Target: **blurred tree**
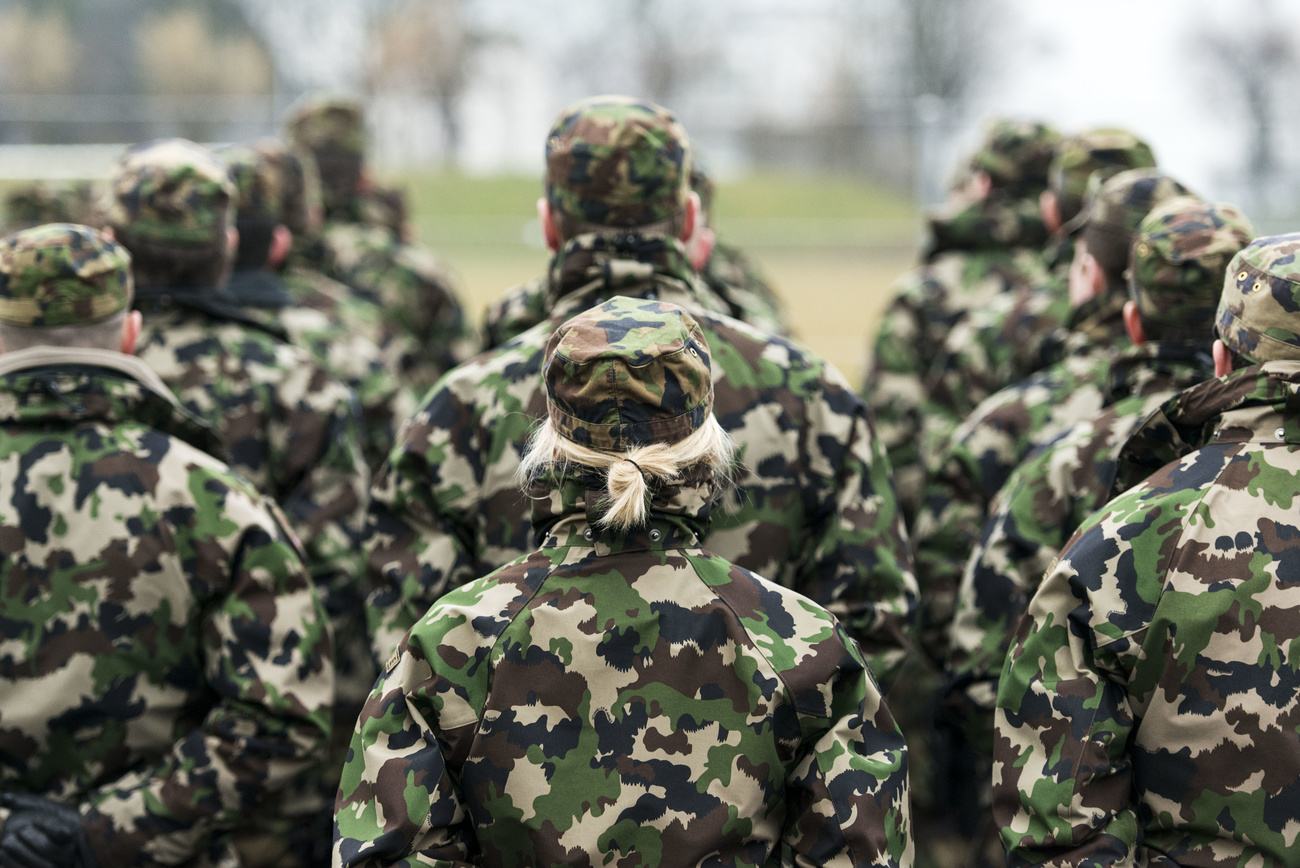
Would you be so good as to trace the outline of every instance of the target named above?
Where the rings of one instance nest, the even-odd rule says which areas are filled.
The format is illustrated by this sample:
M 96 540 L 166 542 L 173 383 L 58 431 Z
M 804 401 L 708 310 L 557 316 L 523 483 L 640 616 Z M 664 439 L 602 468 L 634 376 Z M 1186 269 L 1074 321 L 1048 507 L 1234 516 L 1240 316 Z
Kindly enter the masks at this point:
M 241 10 L 249 25 L 260 38 L 273 58 L 277 92 L 291 98 L 309 90 L 359 91 L 364 82 L 364 60 L 371 23 L 388 0 L 227 0 Z
M 902 37 L 901 71 L 906 93 L 914 98 L 929 95 L 938 97 L 954 108 L 962 106 L 989 69 L 995 49 L 993 43 L 994 19 L 999 10 L 997 0 L 899 0 L 895 8 Z
M 474 54 L 490 37 L 472 27 L 467 20 L 464 0 L 400 0 L 387 8 L 380 16 L 375 28 L 374 45 L 367 75 L 368 88 L 372 92 L 398 93 L 428 98 L 436 105 L 444 133 L 444 152 L 453 164 L 457 161 L 461 143 L 460 100 L 469 81 L 469 69 Z

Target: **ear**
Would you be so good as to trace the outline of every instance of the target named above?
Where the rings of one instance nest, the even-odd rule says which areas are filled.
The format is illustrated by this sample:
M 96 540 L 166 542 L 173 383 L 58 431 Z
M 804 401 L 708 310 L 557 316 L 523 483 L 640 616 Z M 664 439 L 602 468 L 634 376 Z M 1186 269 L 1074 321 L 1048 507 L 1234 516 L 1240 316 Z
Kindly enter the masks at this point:
M 115 230 L 110 226 L 103 226 L 101 229 L 101 233 L 109 240 L 116 241 Z
M 990 194 L 992 187 L 992 183 L 991 176 L 985 170 L 976 170 L 972 174 L 968 183 L 968 189 L 973 197 L 979 200 L 986 199 Z
M 229 255 L 233 257 L 237 253 L 239 244 L 239 234 L 237 228 L 230 225 L 227 229 L 227 247 Z
M 1216 339 L 1213 344 L 1212 351 L 1216 377 L 1222 377 L 1232 371 L 1232 361 L 1228 349 L 1221 339 Z
M 277 224 L 272 231 L 271 245 L 268 252 L 267 267 L 271 270 L 277 269 L 287 257 L 292 247 L 293 235 L 291 230 L 283 224 Z
M 679 239 L 684 242 L 689 240 L 693 234 L 698 223 L 701 210 L 701 201 L 699 195 L 692 190 L 688 195 L 685 207 L 682 229 Z
M 711 257 L 716 244 L 716 235 L 712 229 L 701 222 L 695 233 L 686 243 L 687 253 L 693 267 L 698 273 L 705 268 Z
M 1147 342 L 1139 311 L 1135 301 L 1130 300 L 1124 303 L 1123 312 L 1123 321 L 1127 334 L 1134 345 L 1140 345 Z
M 133 310 L 128 312 L 124 319 L 121 339 L 120 350 L 123 354 L 134 355 L 136 347 L 142 326 L 142 312 Z
M 544 197 L 540 197 L 537 201 L 537 213 L 546 245 L 553 253 L 558 252 L 562 245 L 562 241 L 556 228 L 548 200 Z
M 1040 213 L 1049 233 L 1054 235 L 1061 229 L 1062 223 L 1060 213 L 1059 201 L 1053 192 L 1045 189 L 1040 195 L 1039 200 Z

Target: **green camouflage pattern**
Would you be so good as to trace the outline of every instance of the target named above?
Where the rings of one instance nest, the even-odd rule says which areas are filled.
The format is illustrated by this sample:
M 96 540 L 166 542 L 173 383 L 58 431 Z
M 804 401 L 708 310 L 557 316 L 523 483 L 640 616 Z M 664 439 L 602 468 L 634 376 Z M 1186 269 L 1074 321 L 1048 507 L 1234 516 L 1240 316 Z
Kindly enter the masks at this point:
M 699 326 L 687 311 L 666 303 L 653 310 L 635 298 L 617 297 L 578 314 L 560 325 L 548 341 L 541 377 L 545 383 L 549 419 L 561 435 L 581 445 L 600 450 L 622 452 L 636 446 L 677 443 L 701 428 L 711 413 L 713 398 L 709 346 Z
M 290 109 L 284 121 L 287 140 L 294 146 L 311 152 L 322 151 L 336 151 L 364 155 L 368 146 L 363 108 L 359 100 L 340 94 L 312 94 L 301 100 Z
M 284 162 L 271 160 L 264 152 L 249 146 L 233 146 L 218 153 L 226 163 L 236 191 L 235 203 L 239 221 L 257 221 L 275 224 L 284 222 L 283 218 L 288 192 L 288 181 L 283 171 Z
M 98 227 L 104 225 L 102 214 L 102 202 L 106 193 L 106 183 L 96 180 L 68 181 L 39 180 L 24 182 L 7 188 L 4 196 L 3 221 L 0 225 L 0 234 L 6 234 L 50 223 L 73 223 Z
M 621 228 L 651 225 L 672 217 L 684 208 L 688 196 L 691 161 L 687 133 L 671 112 L 662 106 L 629 97 L 609 95 L 587 98 L 564 109 L 556 119 L 548 135 L 545 148 L 545 194 L 552 210 L 586 224 Z
M 969 164 L 970 170 L 986 172 L 994 189 L 1005 189 L 1020 197 L 1035 196 L 1047 187 L 1049 170 L 1057 148 L 1062 142 L 1062 135 L 1050 125 L 1037 122 L 999 118 L 988 123 L 980 146 L 971 157 Z
M 447 375 L 404 428 L 388 464 L 376 477 L 368 525 L 369 577 L 374 588 L 368 607 L 377 656 L 385 660 L 400 637 L 443 594 L 534 549 L 528 528 L 529 503 L 513 481 L 529 433 L 547 411 L 541 372 L 545 347 L 555 325 L 616 295 L 643 298 L 653 311 L 658 303 L 677 304 L 693 314 L 712 353 L 715 417 L 737 442 L 741 465 L 736 488 L 714 511 L 707 545 L 718 554 L 796 590 L 834 612 L 863 647 L 874 673 L 886 684 L 902 658 L 916 601 L 908 545 L 895 505 L 887 462 L 872 431 L 867 408 L 835 369 L 796 344 L 763 333 L 703 306 L 704 295 L 678 241 L 662 238 L 641 243 L 617 264 L 609 262 L 613 242 L 600 233 L 575 237 L 560 252 L 552 270 L 557 297 L 551 319 Z
M 1097 512 L 1070 542 L 1035 594 L 999 683 L 993 806 L 1011 866 L 1050 864 L 1286 865 L 1295 860 L 1293 795 L 1300 772 L 1300 704 L 1293 657 L 1300 603 L 1290 569 L 1300 434 L 1294 410 L 1300 365 L 1285 360 L 1206 382 L 1184 404 L 1203 436 L 1190 443 L 1191 450 Z
M 776 292 L 764 279 L 751 259 L 738 249 L 719 242 L 699 276 L 705 288 L 715 296 L 708 305 L 709 309 L 727 314 L 760 330 L 788 338 L 791 331 L 784 305 Z M 533 279 L 510 290 L 490 305 L 484 315 L 482 349 L 490 350 L 521 334 L 546 319 L 548 313 L 549 275 Z
M 0 390 L 0 609 L 5 640 L 0 681 L 0 791 L 39 793 L 77 809 L 99 865 L 200 864 L 232 855 L 231 840 L 257 813 L 275 809 L 271 800 L 292 775 L 310 764 L 329 733 L 333 678 L 329 627 L 294 540 L 277 509 L 226 466 L 188 443 L 201 429 L 166 396 L 143 384 L 150 374 L 137 359 L 101 350 L 81 350 L 65 363 L 52 348 L 5 353 Z
M 107 222 L 123 237 L 165 245 L 207 247 L 225 243 L 226 228 L 234 223 L 233 207 L 236 191 L 224 162 L 209 149 L 185 139 L 173 138 L 142 143 L 129 148 L 117 163 L 112 176 Z
M 1117 337 L 1109 341 L 1094 341 L 1091 351 L 1081 352 L 989 397 L 957 428 L 945 443 L 928 442 L 922 447 L 936 459 L 926 478 L 925 494 L 913 533 L 918 583 L 923 594 L 919 633 L 921 649 L 941 666 L 949 641 L 949 630 L 961 574 L 989 514 L 992 499 L 1034 445 L 1046 442 L 1080 421 L 1095 415 L 1106 407 L 1108 380 L 1117 354 L 1132 344 Z M 1112 295 L 1097 298 L 1084 307 L 1095 307 L 1099 325 L 1108 324 L 1112 335 L 1122 334 L 1122 296 Z
M 786 337 L 792 335 L 792 327 L 783 300 L 750 256 L 737 247 L 718 241 L 700 273 L 700 278 L 726 305 L 730 315 L 763 331 Z
M 405 396 L 396 374 L 383 350 L 362 331 L 352 329 L 341 319 L 328 312 L 297 303 L 280 274 L 262 269 L 233 271 L 224 288 L 243 311 L 256 321 L 283 328 L 289 343 L 307 351 L 313 360 L 354 392 L 360 410 L 362 426 L 362 448 L 369 466 L 374 470 L 386 458 L 394 442 L 396 426 L 414 406 L 413 399 Z
M 1129 289 L 1143 322 L 1209 334 L 1213 326 L 1227 267 L 1232 257 L 1249 243 L 1255 233 L 1250 222 L 1235 206 L 1179 197 L 1161 202 L 1143 220 L 1133 241 L 1129 271 Z
M 133 288 L 129 252 L 99 231 L 84 225 L 56 223 L 19 231 L 0 239 L 0 322 L 21 327 L 51 327 L 92 324 L 108 318 L 130 307 Z
M 399 377 L 415 394 L 422 394 L 444 373 L 471 356 L 479 342 L 461 306 L 459 282 L 450 269 L 425 246 L 401 241 L 386 227 L 339 222 L 327 222 L 306 264 L 352 289 L 382 312 L 387 328 L 406 337 L 403 344 L 410 352 L 402 356 Z
M 873 412 L 876 428 L 894 472 L 900 507 L 910 528 L 920 507 L 924 484 L 924 466 L 920 445 L 922 433 L 936 409 L 926 387 L 951 332 L 970 316 L 1024 285 L 1038 283 L 1046 278 L 1037 247 L 1046 234 L 1039 217 L 1038 230 L 1024 235 L 1025 243 L 1015 243 L 1016 234 L 1004 235 L 1014 243 L 1005 245 L 993 239 L 1002 231 L 988 229 L 989 224 L 1022 225 L 1015 216 L 1025 210 L 986 200 L 931 220 L 931 246 L 940 246 L 925 263 L 899 277 L 893 286 L 894 297 L 880 318 L 868 361 L 862 396 Z
M 1150 413 L 1176 393 L 1213 376 L 1207 328 L 1205 342 L 1152 342 L 1129 349 L 1114 365 L 1108 409 L 1096 416 L 1080 422 L 1053 440 L 1034 449 L 1010 475 L 996 497 L 990 517 L 966 565 L 958 595 L 946 665 L 951 704 L 960 708 L 976 746 L 991 755 L 993 711 L 997 680 L 1017 625 L 1042 577 L 1069 538 L 1090 514 L 1120 492 L 1114 488 L 1119 450 Z
M 313 157 L 308 151 L 292 148 L 280 140 L 268 137 L 257 140 L 247 145 L 272 166 L 280 180 L 281 197 L 278 207 L 280 221 L 296 235 L 307 236 L 317 232 L 324 217 L 324 210 L 320 176 Z
M 1228 267 L 1218 310 L 1216 332 L 1229 349 L 1254 362 L 1300 358 L 1300 330 L 1297 326 L 1295 312 L 1300 304 L 1300 269 L 1297 265 L 1296 252 L 1300 250 L 1300 232 L 1255 239 L 1235 256 Z
M 1156 163 L 1153 152 L 1148 144 L 1129 131 L 1113 128 L 1099 128 L 1081 132 L 1067 138 L 1058 146 L 1049 170 L 1049 189 L 1055 194 L 1063 222 L 1068 222 L 1082 211 L 1090 178 L 1096 173 L 1103 179 L 1123 170 L 1154 167 Z
M 1108 274 L 1123 272 L 1129 263 L 1131 247 L 1141 222 L 1157 204 L 1170 198 L 1192 196 L 1185 186 L 1156 168 L 1122 170 L 1100 182 L 1100 175 L 1094 175 L 1090 182 L 1089 195 L 1083 214 L 1082 238 L 1088 253 L 1094 257 Z
M 358 720 L 336 807 L 335 865 L 748 865 L 907 866 L 912 862 L 906 747 L 854 642 L 830 613 L 805 598 L 697 547 L 699 503 L 708 499 L 708 487 L 686 481 L 655 498 L 650 526 L 627 535 L 595 530 L 586 507 L 601 495 L 568 481 L 557 514 L 543 513 L 541 549 L 443 596 L 398 644 Z

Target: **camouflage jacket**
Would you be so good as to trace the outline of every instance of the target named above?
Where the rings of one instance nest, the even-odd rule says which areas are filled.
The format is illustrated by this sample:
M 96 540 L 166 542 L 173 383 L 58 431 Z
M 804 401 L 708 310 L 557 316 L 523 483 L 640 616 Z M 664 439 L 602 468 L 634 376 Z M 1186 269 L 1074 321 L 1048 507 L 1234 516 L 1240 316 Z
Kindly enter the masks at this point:
M 622 535 L 592 527 L 587 509 L 601 494 L 572 479 L 552 492 L 536 490 L 541 549 L 443 596 L 401 641 L 359 718 L 336 804 L 335 866 L 422 864 L 477 866 L 636 864 L 643 865 L 776 864 L 793 852 L 801 865 L 909 865 L 912 854 L 905 745 L 855 645 L 828 611 L 697 546 L 707 484 L 697 477 L 656 496 L 647 527 Z
M 521 334 L 547 319 L 550 311 L 558 299 L 558 295 L 552 292 L 552 286 L 564 283 L 557 269 L 562 263 L 561 257 L 554 257 L 546 275 L 529 281 L 512 289 L 490 305 L 484 316 L 483 333 L 483 350 L 490 350 Z M 700 295 L 707 309 L 735 316 L 733 308 L 712 283 L 699 280 Z M 751 323 L 761 330 L 767 330 L 764 326 Z
M 527 502 L 513 479 L 529 432 L 546 411 L 541 368 L 550 332 L 567 318 L 616 295 L 676 303 L 692 311 L 712 348 L 716 418 L 735 438 L 743 467 L 734 493 L 717 509 L 708 543 L 719 555 L 801 592 L 835 613 L 863 646 L 876 675 L 887 683 L 903 654 L 916 603 L 910 552 L 895 506 L 888 466 L 873 433 L 866 408 L 837 371 L 799 346 L 702 308 L 699 285 L 678 241 L 637 239 L 631 249 L 591 234 L 573 239 L 559 257 L 557 286 L 564 289 L 547 321 L 447 375 L 400 434 L 389 463 L 376 477 L 368 526 L 369 578 L 375 585 L 368 607 L 377 657 L 385 660 L 398 639 L 442 594 L 532 550 Z
M 1078 325 L 1092 341 L 1081 343 L 1069 358 L 989 397 L 956 429 L 946 447 L 928 442 L 925 449 L 939 458 L 928 474 L 923 505 L 915 525 L 914 542 L 918 583 L 922 589 L 922 648 L 941 666 L 949 644 L 949 631 L 961 575 L 987 519 L 993 499 L 1014 470 L 1035 446 L 1048 442 L 1078 422 L 1100 413 L 1113 395 L 1106 387 L 1119 350 L 1130 345 L 1122 330 L 1123 295 L 1105 295 L 1081 307 Z
M 1038 583 L 1071 535 L 1093 511 L 1120 492 L 1114 489 L 1118 451 L 1147 416 L 1174 393 L 1214 376 L 1209 343 L 1164 342 L 1143 344 L 1126 352 L 1113 364 L 1106 411 L 1073 427 L 1049 443 L 1035 449 L 1012 474 L 994 500 L 994 509 L 966 566 L 957 600 L 947 664 L 951 703 L 965 706 L 963 717 L 979 732 L 978 744 L 991 751 L 991 732 L 996 683 L 1013 634 Z
M 305 248 L 316 252 L 309 262 L 330 277 L 374 298 L 390 327 L 408 337 L 417 354 L 399 374 L 419 394 L 430 387 L 443 373 L 468 358 L 476 347 L 476 337 L 463 312 L 454 276 L 426 247 L 402 241 L 386 227 L 356 223 L 327 223 L 316 244 Z
M 1017 234 L 1013 229 L 1018 211 L 996 202 L 974 203 L 948 220 L 932 222 L 932 250 L 926 262 L 899 278 L 894 287 L 894 297 L 880 319 L 861 395 L 872 411 L 879 434 L 894 471 L 900 504 L 909 527 L 919 510 L 924 488 L 924 461 L 919 442 L 929 414 L 936 412 L 926 391 L 934 368 L 941 358 L 949 333 L 973 311 L 1024 285 L 1041 283 L 1045 278 L 1039 249 L 1045 230 Z M 955 416 L 955 411 L 937 410 L 947 417 Z
M 0 566 L 4 649 L 0 686 L 0 790 L 38 793 L 77 807 L 100 865 L 175 865 L 218 846 L 289 776 L 307 765 L 328 734 L 333 682 L 329 629 L 297 547 L 274 507 L 219 461 L 188 443 L 208 444 L 205 426 L 178 407 L 158 378 L 140 360 L 114 352 L 39 347 L 0 355 L 0 462 L 10 470 L 0 475 Z
M 1198 385 L 1153 414 L 1131 445 L 1181 432 L 1182 456 L 1095 513 L 1075 536 L 1036 592 L 1001 678 L 996 725 L 994 808 L 1012 866 L 1039 864 L 1291 865 L 1295 862 L 1294 792 L 1300 771 L 1300 692 L 1294 656 L 1300 629 L 1300 592 L 1288 565 L 1298 532 L 1293 499 L 1300 493 L 1300 430 L 1294 408 L 1300 395 L 1300 363 L 1275 362 Z
M 755 263 L 741 249 L 718 241 L 700 274 L 701 280 L 727 304 L 730 315 L 763 331 L 783 336 L 791 335 L 790 324 L 780 297 L 763 276 Z

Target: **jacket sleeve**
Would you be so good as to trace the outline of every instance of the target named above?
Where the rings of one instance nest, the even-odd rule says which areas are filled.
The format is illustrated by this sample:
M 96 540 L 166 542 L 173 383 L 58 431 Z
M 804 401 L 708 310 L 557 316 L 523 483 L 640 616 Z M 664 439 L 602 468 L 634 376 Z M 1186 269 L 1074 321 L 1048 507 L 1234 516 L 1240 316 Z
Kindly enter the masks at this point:
M 874 430 L 866 407 L 834 370 L 829 370 L 820 393 L 808 397 L 807 451 L 813 464 L 808 470 L 819 486 L 822 503 L 815 526 L 812 556 L 794 588 L 819 603 L 840 618 L 851 636 L 860 644 L 871 670 L 886 691 L 900 668 L 908 646 L 919 599 L 910 548 L 894 490 L 889 461 Z
M 807 714 L 804 701 L 795 700 L 803 715 L 804 750 L 786 776 L 788 816 L 783 843 L 799 866 L 911 866 L 913 853 L 906 745 L 873 679 L 865 672 L 861 656 L 846 637 L 846 652 L 826 691 L 830 703 L 824 714 Z
M 1098 659 L 1118 655 L 1141 639 L 1132 633 L 1100 643 L 1091 625 L 1097 616 L 1090 588 L 1097 588 L 1107 553 L 1114 549 L 1099 527 L 1077 538 L 1034 597 L 1001 677 L 995 726 L 993 798 L 995 821 L 1001 832 L 1010 867 L 1035 864 L 1074 865 L 1132 864 L 1139 835 L 1128 750 L 1135 719 L 1126 688 L 1116 677 L 1117 668 Z
M 472 830 L 461 796 L 446 767 L 450 749 L 437 735 L 440 708 L 448 701 L 449 684 L 434 675 L 420 648 L 403 640 L 391 669 L 379 679 L 357 722 L 335 807 L 334 866 L 439 866 L 443 868 L 470 868 L 474 851 Z M 460 727 L 476 727 L 476 718 L 460 723 Z
M 197 854 L 215 833 L 233 830 L 272 792 L 309 764 L 328 737 L 334 684 L 330 633 L 325 613 L 290 536 L 254 500 L 230 497 L 222 514 L 209 514 L 188 533 L 178 531 L 178 553 L 193 559 L 188 568 L 196 598 L 205 601 L 201 617 L 203 677 L 215 701 L 197 728 L 180 736 L 169 752 L 151 766 L 136 769 L 91 793 L 81 807 L 88 837 L 101 865 L 178 864 Z M 216 561 L 211 551 L 227 544 L 234 557 Z M 211 479 L 201 489 L 210 494 L 215 490 Z

